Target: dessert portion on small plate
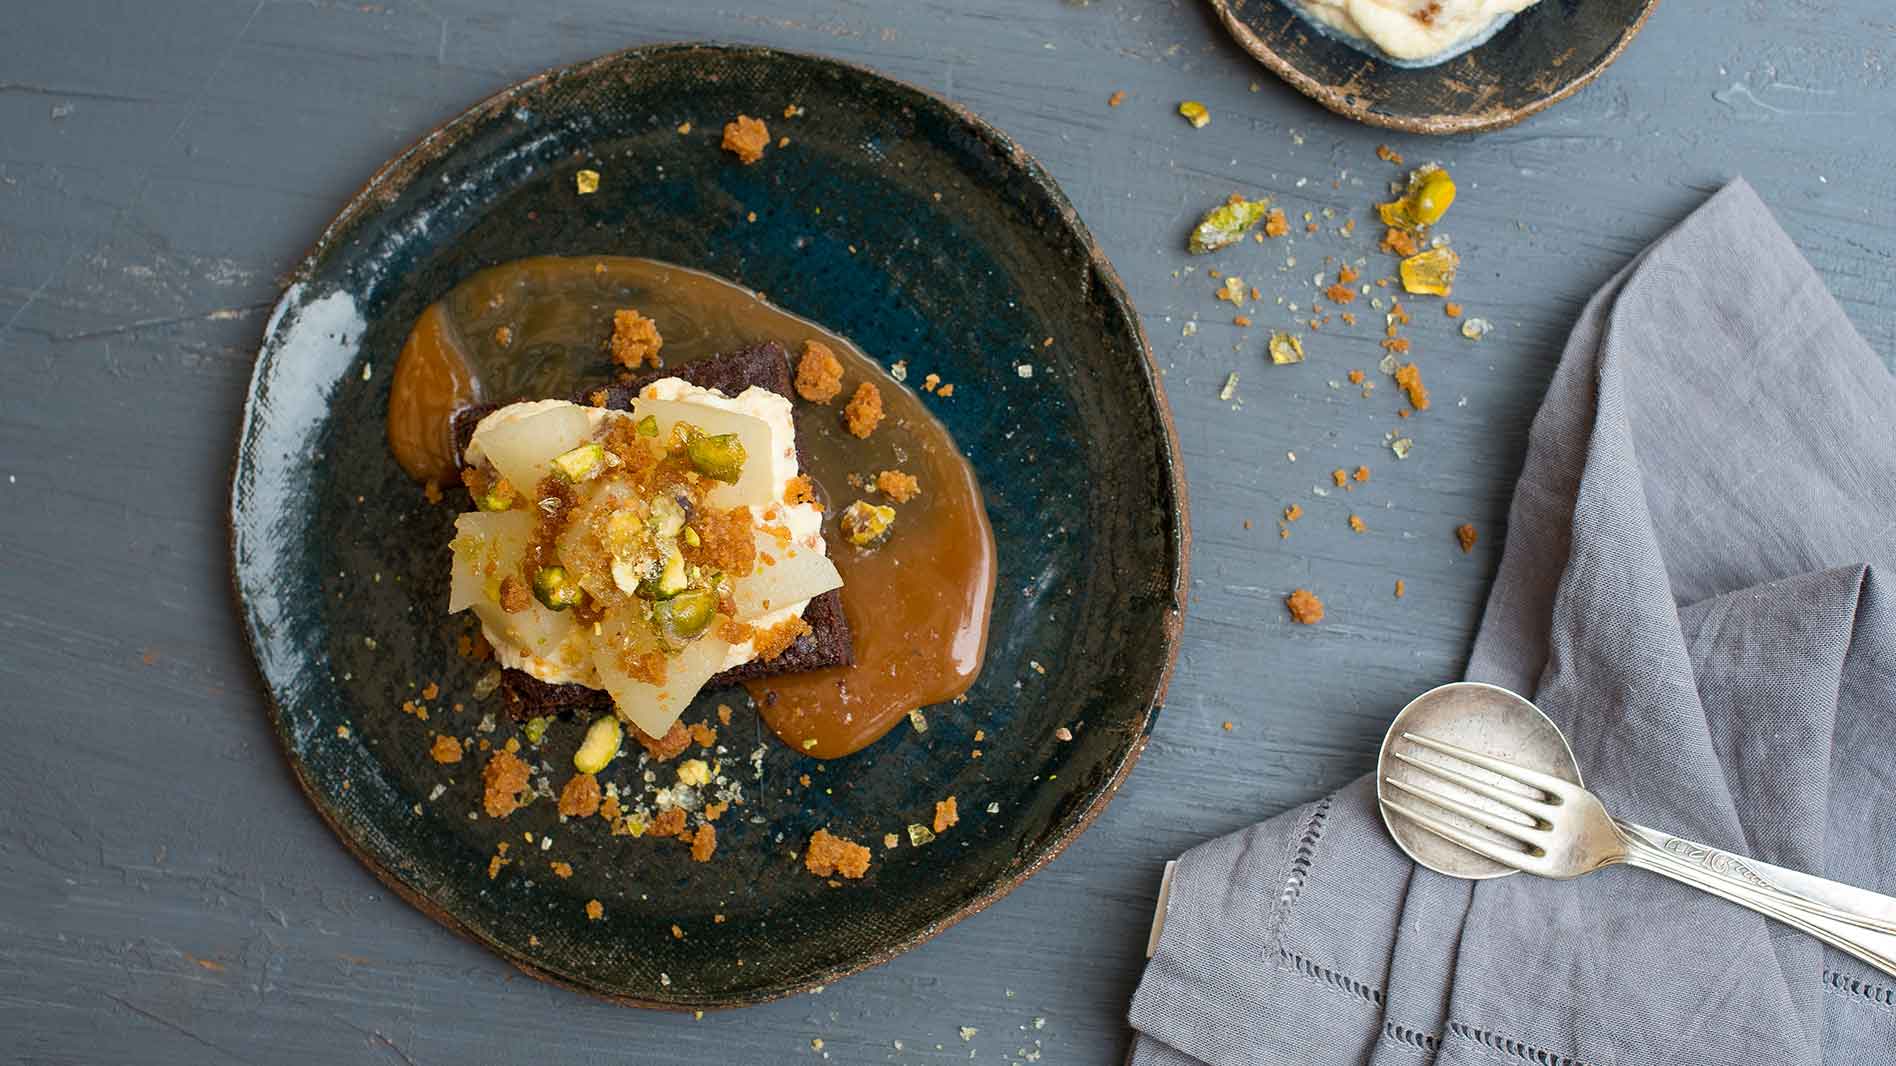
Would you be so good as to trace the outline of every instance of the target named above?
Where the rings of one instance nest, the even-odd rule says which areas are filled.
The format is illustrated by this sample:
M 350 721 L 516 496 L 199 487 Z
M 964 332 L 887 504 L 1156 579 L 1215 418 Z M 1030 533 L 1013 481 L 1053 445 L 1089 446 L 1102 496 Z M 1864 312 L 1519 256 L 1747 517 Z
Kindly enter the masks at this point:
M 1629 44 L 1657 4 L 1655 0 L 1209 0 L 1238 44 L 1294 87 L 1333 111 L 1369 124 L 1418 133 L 1457 133 L 1503 128 L 1568 97 L 1601 73 Z
M 1540 0 L 1294 0 L 1298 10 L 1315 26 L 1368 53 L 1398 66 L 1425 67 L 1442 63 L 1486 42 L 1519 12 L 1536 4 Z

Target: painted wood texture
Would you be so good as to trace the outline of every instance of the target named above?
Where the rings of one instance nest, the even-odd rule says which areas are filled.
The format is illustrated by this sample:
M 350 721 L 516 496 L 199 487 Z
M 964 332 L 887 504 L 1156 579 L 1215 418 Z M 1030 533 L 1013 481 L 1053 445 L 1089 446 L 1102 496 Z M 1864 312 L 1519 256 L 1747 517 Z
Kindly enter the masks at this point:
M 1312 798 L 1365 770 L 1385 721 L 1414 691 L 1457 676 L 1477 622 L 1530 421 L 1572 318 L 1596 285 L 1730 175 L 1755 184 L 1875 349 L 1896 354 L 1896 21 L 1877 0 L 1777 4 L 1668 0 L 1622 61 L 1577 97 L 1513 130 L 1444 141 L 1350 126 L 1289 91 L 1224 38 L 1206 9 L 1192 2 L 740 3 L 694 7 L 618 0 L 129 3 L 12 4 L 0 42 L 0 699 L 12 734 L 0 753 L 0 1026 L 9 1059 L 25 1063 L 648 1062 L 1116 1062 L 1162 861 L 1197 842 Z M 295 790 L 269 736 L 229 599 L 222 512 L 243 388 L 277 280 L 378 163 L 477 99 L 546 67 L 634 44 L 685 38 L 763 43 L 858 61 L 957 99 L 1011 133 L 1058 178 L 1127 281 L 1166 373 L 1190 475 L 1196 537 L 1191 610 L 1172 696 L 1142 762 L 1100 823 L 1027 887 L 923 949 L 815 995 L 700 1020 L 623 1010 L 535 984 L 396 901 L 346 855 Z M 1466 262 L 1455 298 L 1496 326 L 1478 345 L 1460 337 L 1434 301 L 1416 300 L 1409 334 L 1436 403 L 1399 422 L 1394 387 L 1376 373 L 1379 314 L 1307 337 L 1308 363 L 1276 369 L 1261 355 L 1268 330 L 1290 325 L 1326 255 L 1366 256 L 1381 277 L 1368 207 L 1396 171 L 1373 155 L 1376 144 L 1451 166 L 1463 189 L 1447 227 Z M 1297 223 L 1293 244 L 1248 245 L 1207 263 L 1183 255 L 1183 235 L 1200 211 L 1235 190 L 1274 195 Z M 1206 265 L 1243 275 L 1265 294 L 1246 331 L 1213 296 Z M 1330 605 L 1322 626 L 1290 626 L 1280 597 L 1303 585 Z M 1362 464 L 1372 480 L 1326 497 L 1331 469 Z M 1214 121 L 1194 131 L 1173 110 L 1182 98 L 1206 102 Z M 1383 384 L 1369 400 L 1339 381 L 1354 367 Z M 1400 463 L 1383 442 L 1399 426 L 1417 445 Z M 1280 540 L 1274 518 L 1294 501 L 1306 515 Z M 1465 520 L 1483 535 L 1466 556 L 1451 531 Z

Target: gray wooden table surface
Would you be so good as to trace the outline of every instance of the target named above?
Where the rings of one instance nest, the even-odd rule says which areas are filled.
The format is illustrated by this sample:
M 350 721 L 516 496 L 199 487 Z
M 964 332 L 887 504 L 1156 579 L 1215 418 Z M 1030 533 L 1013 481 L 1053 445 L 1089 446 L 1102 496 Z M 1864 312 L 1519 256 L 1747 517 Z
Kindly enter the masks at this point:
M 12 1 L 0 21 L 0 702 L 8 729 L 0 771 L 0 1059 L 25 1063 L 984 1062 L 1117 1062 L 1162 862 L 1195 843 L 1312 798 L 1364 771 L 1384 723 L 1411 693 L 1458 675 L 1503 538 L 1505 509 L 1531 417 L 1573 315 L 1600 281 L 1732 174 L 1751 179 L 1877 350 L 1896 354 L 1896 23 L 1885 0 L 1665 0 L 1640 40 L 1594 87 L 1517 129 L 1449 141 L 1385 135 L 1319 111 L 1233 47 L 1199 3 L 1137 0 L 801 0 L 684 5 L 612 0 Z M 685 38 L 764 43 L 859 61 L 962 101 L 1013 135 L 1055 174 L 1126 280 L 1166 372 L 1190 476 L 1196 538 L 1192 601 L 1172 695 L 1145 756 L 1102 820 L 1050 868 L 998 905 L 903 958 L 810 996 L 699 1020 L 609 1007 L 526 979 L 392 897 L 342 850 L 295 789 L 265 727 L 261 696 L 229 602 L 223 517 L 234 433 L 257 341 L 279 281 L 337 208 L 383 160 L 471 102 L 545 67 L 641 43 Z M 1448 225 L 1466 261 L 1456 297 L 1497 328 L 1476 346 L 1424 302 L 1410 332 L 1437 403 L 1411 426 L 1416 452 L 1399 464 L 1382 443 L 1397 404 L 1326 384 L 1379 357 L 1373 328 L 1311 340 L 1311 362 L 1285 371 L 1263 365 L 1258 330 L 1242 337 L 1180 247 L 1194 214 L 1236 188 L 1273 193 L 1294 210 L 1364 210 L 1394 171 L 1372 153 L 1385 140 L 1411 159 L 1448 162 L 1464 190 Z M 1305 301 L 1317 262 L 1350 242 L 1298 234 L 1304 265 L 1281 272 L 1282 247 L 1245 254 L 1268 323 L 1289 319 L 1272 296 Z M 1313 629 L 1287 625 L 1280 596 L 1299 584 L 1320 592 L 1331 615 Z M 1332 468 L 1364 463 L 1374 478 L 1345 498 L 1313 494 Z M 1172 113 L 1185 97 L 1205 101 L 1215 121 L 1194 131 Z M 1484 533 L 1471 556 L 1456 550 L 1450 530 L 1469 519 Z M 1308 513 L 1282 541 L 1273 518 L 1292 501 Z M 1234 369 L 1239 403 L 1217 398 Z

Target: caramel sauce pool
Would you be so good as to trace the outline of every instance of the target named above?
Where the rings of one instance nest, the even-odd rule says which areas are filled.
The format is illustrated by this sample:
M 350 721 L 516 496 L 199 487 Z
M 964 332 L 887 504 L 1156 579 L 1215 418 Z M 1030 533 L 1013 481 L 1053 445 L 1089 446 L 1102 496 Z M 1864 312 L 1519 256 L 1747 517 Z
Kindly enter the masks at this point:
M 854 643 L 854 666 L 771 677 L 745 683 L 765 722 L 792 748 L 824 759 L 847 755 L 874 742 L 914 709 L 953 699 L 971 687 L 982 666 L 996 573 L 994 542 L 976 476 L 946 430 L 920 400 L 848 341 L 716 276 L 652 260 L 621 257 L 536 257 L 485 269 L 462 282 L 420 315 L 397 360 L 386 423 L 391 452 L 416 480 L 450 484 L 457 478 L 451 426 L 453 413 L 473 404 L 567 397 L 611 379 L 608 345 L 613 310 L 635 308 L 659 325 L 666 368 L 773 339 L 797 357 L 807 339 L 826 343 L 845 366 L 844 392 L 828 406 L 793 399 L 798 441 L 828 508 L 824 530 L 831 556 L 845 583 L 840 595 Z M 900 506 L 894 528 L 881 548 L 864 552 L 847 543 L 835 519 L 853 499 L 889 502 L 850 487 L 851 473 L 870 481 L 884 469 L 900 469 L 919 478 L 922 495 Z M 852 437 L 840 423 L 841 406 L 861 381 L 875 382 L 883 395 L 886 418 L 868 441 Z

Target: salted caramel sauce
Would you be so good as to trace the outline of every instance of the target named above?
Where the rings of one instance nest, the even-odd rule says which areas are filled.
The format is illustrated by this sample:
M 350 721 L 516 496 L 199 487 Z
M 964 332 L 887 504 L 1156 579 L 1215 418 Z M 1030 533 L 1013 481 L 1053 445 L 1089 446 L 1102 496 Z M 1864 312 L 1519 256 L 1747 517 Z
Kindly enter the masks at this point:
M 809 339 L 827 345 L 844 365 L 843 394 L 827 406 L 794 400 L 797 435 L 811 476 L 830 506 L 823 533 L 845 585 L 840 596 L 853 634 L 854 666 L 769 677 L 745 683 L 766 724 L 794 749 L 823 759 L 847 755 L 870 744 L 916 709 L 953 699 L 971 687 L 982 666 L 996 574 L 995 547 L 977 478 L 942 423 L 906 388 L 846 339 L 767 303 L 760 295 L 709 274 L 652 260 L 623 257 L 533 257 L 488 268 L 468 278 L 421 314 L 398 359 L 389 403 L 388 436 L 396 460 L 414 478 L 445 483 L 455 476 L 451 421 L 455 412 L 473 404 L 570 397 L 613 376 L 607 352 L 613 311 L 633 307 L 658 324 L 667 368 L 771 339 L 798 356 Z M 879 471 L 897 468 L 920 479 L 921 495 L 897 508 L 896 525 L 881 546 L 866 550 L 851 546 L 835 524 L 842 509 L 857 498 L 892 503 L 866 490 Z M 886 418 L 867 441 L 850 436 L 839 419 L 843 402 L 863 380 L 878 385 Z
M 473 368 L 466 358 L 441 303 L 429 305 L 412 328 L 396 363 L 387 418 L 387 431 L 391 451 L 403 470 L 417 480 L 444 484 L 455 478 L 457 469 L 452 426 L 454 412 L 481 402 Z

